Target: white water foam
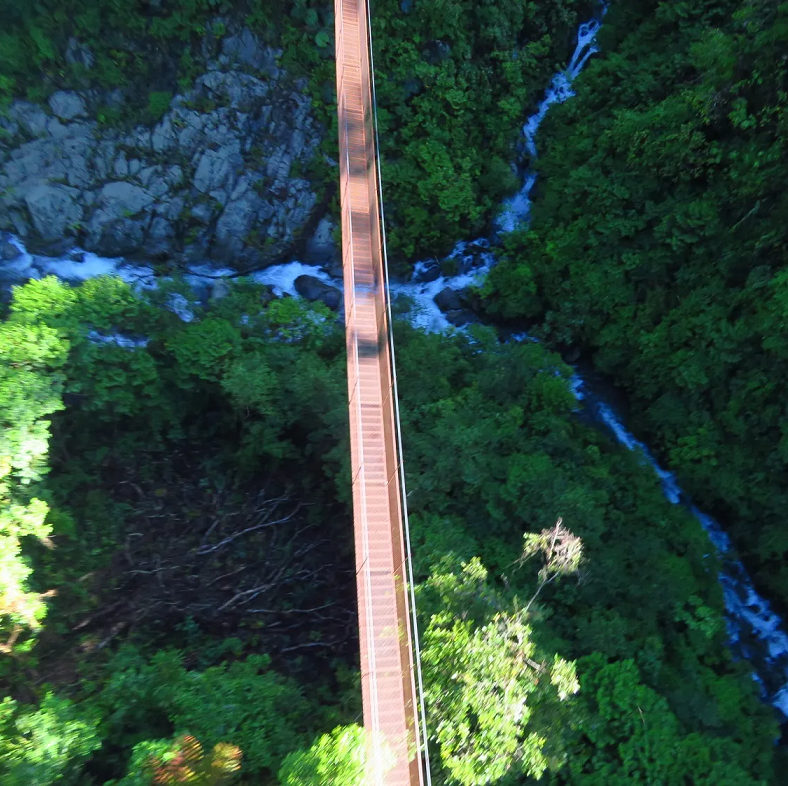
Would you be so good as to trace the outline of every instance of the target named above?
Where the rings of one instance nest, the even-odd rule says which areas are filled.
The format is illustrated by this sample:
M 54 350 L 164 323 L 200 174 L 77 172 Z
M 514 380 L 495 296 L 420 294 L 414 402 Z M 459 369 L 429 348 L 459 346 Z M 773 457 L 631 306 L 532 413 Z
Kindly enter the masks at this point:
M 576 47 L 566 70 L 555 74 L 536 112 L 527 119 L 522 130 L 526 148 L 533 160 L 537 158 L 536 136 L 539 128 L 551 106 L 563 103 L 575 95 L 572 83 L 586 65 L 590 57 L 599 50 L 594 43 L 602 23 L 595 19 L 581 25 L 578 30 Z M 511 232 L 519 225 L 527 221 L 530 214 L 531 204 L 530 196 L 537 179 L 537 174 L 529 169 L 526 173 L 524 183 L 516 195 L 504 201 L 502 212 L 497 218 L 496 225 L 500 232 Z
M 280 297 L 286 294 L 295 297 L 299 296 L 295 286 L 296 279 L 303 275 L 312 276 L 336 287 L 342 289 L 341 280 L 332 279 L 324 269 L 315 265 L 307 265 L 297 261 L 293 261 L 285 264 L 273 266 L 251 274 L 250 278 L 256 282 L 273 287 L 274 294 Z
M 457 291 L 474 286 L 480 286 L 495 261 L 494 255 L 489 249 L 489 242 L 485 238 L 474 241 L 462 241 L 457 244 L 447 259 L 453 261 L 461 271 L 455 276 L 439 276 L 434 280 L 425 283 L 422 279 L 431 265 L 425 262 L 417 263 L 410 281 L 405 283 L 390 282 L 391 299 L 396 302 L 401 298 L 407 298 L 412 305 L 406 317 L 414 326 L 427 332 L 442 332 L 451 328 L 451 324 L 445 313 L 440 309 L 435 301 L 435 297 L 445 289 Z
M 94 343 L 103 344 L 113 344 L 125 349 L 134 349 L 147 347 L 148 339 L 144 338 L 135 339 L 118 333 L 113 333 L 109 335 L 101 334 L 94 330 L 87 333 L 87 338 Z
M 184 322 L 188 323 L 193 321 L 195 316 L 191 306 L 195 305 L 183 295 L 179 293 L 171 293 L 168 297 L 165 303 L 165 307 L 174 313 Z
M 1 263 L 0 272 L 5 280 L 20 282 L 30 279 L 39 279 L 52 274 L 63 281 L 80 282 L 103 275 L 117 275 L 132 286 L 142 289 L 151 289 L 156 287 L 155 272 L 151 266 L 130 264 L 121 258 L 108 258 L 77 248 L 70 251 L 68 255 L 58 258 L 30 254 L 20 239 L 12 235 L 3 238 L 21 252 L 18 259 Z

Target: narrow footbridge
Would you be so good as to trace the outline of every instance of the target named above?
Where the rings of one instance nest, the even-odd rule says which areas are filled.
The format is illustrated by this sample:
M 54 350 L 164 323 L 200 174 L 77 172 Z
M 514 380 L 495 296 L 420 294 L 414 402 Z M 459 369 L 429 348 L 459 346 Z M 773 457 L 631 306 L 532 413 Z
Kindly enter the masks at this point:
M 368 783 L 378 786 L 422 786 L 429 778 L 423 732 L 423 714 L 419 714 L 417 701 L 418 655 L 408 570 L 408 545 L 392 344 L 374 112 L 374 89 L 367 0 L 335 0 L 336 61 L 339 133 L 341 205 L 354 522 L 364 726 L 370 733 Z

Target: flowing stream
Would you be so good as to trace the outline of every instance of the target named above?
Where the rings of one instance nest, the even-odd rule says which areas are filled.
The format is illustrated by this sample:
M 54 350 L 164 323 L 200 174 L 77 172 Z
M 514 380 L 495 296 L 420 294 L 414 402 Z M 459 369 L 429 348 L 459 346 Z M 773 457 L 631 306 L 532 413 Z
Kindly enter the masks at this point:
M 747 660 L 753 666 L 755 680 L 761 685 L 763 697 L 788 718 L 788 635 L 783 629 L 783 621 L 755 590 L 727 535 L 716 521 L 696 508 L 681 490 L 673 474 L 661 468 L 644 445 L 628 432 L 614 409 L 594 391 L 593 386 L 576 373 L 571 382 L 572 391 L 590 417 L 629 450 L 637 452 L 657 474 L 668 502 L 684 505 L 701 524 L 721 559 L 720 579 L 726 610 L 730 645 L 735 657 Z M 530 195 L 538 176 L 530 167 L 524 171 L 524 184 L 515 196 L 505 201 L 492 237 L 458 243 L 443 265 L 459 271 L 453 275 L 442 275 L 437 262 L 418 262 L 410 282 L 391 282 L 391 296 L 397 307 L 416 326 L 431 333 L 450 329 L 453 324 L 434 299 L 480 284 L 496 260 L 492 248 L 498 236 L 528 222 L 531 203 Z M 0 287 L 51 274 L 75 283 L 98 275 L 115 274 L 139 289 L 156 288 L 156 275 L 151 267 L 126 263 L 123 259 L 109 259 L 77 250 L 60 259 L 30 255 L 17 237 L 3 236 L 21 251 L 17 259 L 0 263 Z M 579 26 L 575 49 L 567 68 L 554 76 L 536 112 L 526 120 L 522 130 L 524 146 L 533 161 L 537 157 L 536 134 L 551 105 L 564 102 L 574 95 L 572 83 L 597 49 L 596 39 L 606 8 L 602 8 L 599 17 Z M 320 267 L 295 261 L 252 274 L 253 280 L 272 286 L 276 294 L 297 296 L 295 281 L 300 275 L 310 275 L 341 289 L 341 284 Z M 195 304 L 217 277 L 235 275 L 235 271 L 194 265 L 186 278 L 195 291 Z M 93 332 L 89 337 L 100 343 L 112 342 L 131 351 L 146 344 L 145 340 L 118 335 L 104 336 Z M 182 295 L 172 296 L 167 306 L 186 322 L 193 318 L 190 301 Z M 528 340 L 523 334 L 512 340 Z
M 754 669 L 753 677 L 761 684 L 763 697 L 788 718 L 788 636 L 783 629 L 783 621 L 770 607 L 769 603 L 757 593 L 744 567 L 736 556 L 729 537 L 715 520 L 702 512 L 686 497 L 673 474 L 660 467 L 645 445 L 628 432 L 613 407 L 600 398 L 589 384 L 576 374 L 572 381 L 572 389 L 578 401 L 583 401 L 584 409 L 593 420 L 611 433 L 618 442 L 629 450 L 639 453 L 645 464 L 651 467 L 659 478 L 665 496 L 670 503 L 684 505 L 702 525 L 720 558 L 720 571 L 719 578 L 723 592 L 730 645 L 735 657 L 749 661 Z

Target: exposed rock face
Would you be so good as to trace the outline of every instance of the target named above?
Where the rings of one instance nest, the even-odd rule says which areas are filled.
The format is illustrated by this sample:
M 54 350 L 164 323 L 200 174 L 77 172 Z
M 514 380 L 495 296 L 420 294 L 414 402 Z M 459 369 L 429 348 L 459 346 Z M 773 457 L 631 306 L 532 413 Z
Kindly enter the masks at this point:
M 55 116 L 61 120 L 67 122 L 79 117 L 85 117 L 87 113 L 85 103 L 76 93 L 60 91 L 52 95 L 49 100 L 49 104 Z
M 134 255 L 203 261 L 207 258 L 242 269 L 271 261 L 288 251 L 312 219 L 318 200 L 308 180 L 290 174 L 295 162 L 304 165 L 317 153 L 322 131 L 312 117 L 304 83 L 291 80 L 277 67 L 277 52 L 262 45 L 248 29 L 222 40 L 220 54 L 186 94 L 175 96 L 169 110 L 153 130 L 141 126 L 126 133 L 104 128 L 90 118 L 99 105 L 116 105 L 124 100 L 122 94 L 59 92 L 49 98 L 50 112 L 22 100 L 11 105 L 7 118 L 0 120 L 0 228 L 17 233 L 31 250 L 44 253 L 77 245 L 104 255 Z M 75 41 L 69 41 L 69 57 L 91 68 L 93 55 Z
M 91 69 L 96 59 L 89 48 L 80 44 L 78 40 L 70 37 L 65 55 L 66 62 L 69 64 L 79 64 L 87 69 Z
M 329 267 L 339 260 L 339 252 L 333 237 L 335 226 L 334 222 L 328 217 L 324 217 L 318 224 L 314 233 L 307 243 L 304 258 L 309 263 L 318 264 Z
M 318 301 L 322 302 L 332 310 L 338 311 L 342 302 L 342 293 L 339 289 L 327 284 L 320 279 L 316 277 L 308 275 L 301 275 L 294 282 L 297 293 L 309 301 Z
M 80 192 L 76 189 L 61 185 L 36 185 L 25 191 L 24 199 L 33 227 L 42 240 L 52 242 L 59 240 L 70 231 L 72 227 L 80 221 L 84 211 L 77 201 Z

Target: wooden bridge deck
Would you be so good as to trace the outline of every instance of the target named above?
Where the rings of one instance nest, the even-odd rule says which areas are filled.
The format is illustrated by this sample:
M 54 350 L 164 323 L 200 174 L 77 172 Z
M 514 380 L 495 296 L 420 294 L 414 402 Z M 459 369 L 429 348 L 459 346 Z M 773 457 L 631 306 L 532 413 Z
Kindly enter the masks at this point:
M 418 750 L 411 629 L 406 588 L 405 549 L 385 283 L 374 134 L 367 8 L 365 0 L 335 0 L 337 79 L 343 252 L 354 519 L 364 724 L 372 734 L 368 783 L 390 786 L 422 786 L 423 776 Z

